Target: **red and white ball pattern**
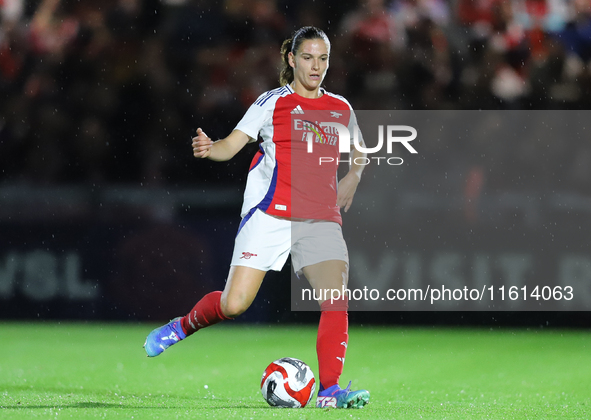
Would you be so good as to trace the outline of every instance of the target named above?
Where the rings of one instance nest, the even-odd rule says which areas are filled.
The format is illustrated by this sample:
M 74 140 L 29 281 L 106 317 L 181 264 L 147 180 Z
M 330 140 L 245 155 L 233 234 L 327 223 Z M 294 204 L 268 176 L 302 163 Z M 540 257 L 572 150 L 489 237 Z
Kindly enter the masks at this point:
M 305 407 L 313 397 L 315 389 L 315 380 L 313 372 L 307 364 L 298 359 L 286 357 L 272 362 L 264 371 L 261 382 L 261 392 L 264 398 L 270 406 L 281 407 L 298 408 Z

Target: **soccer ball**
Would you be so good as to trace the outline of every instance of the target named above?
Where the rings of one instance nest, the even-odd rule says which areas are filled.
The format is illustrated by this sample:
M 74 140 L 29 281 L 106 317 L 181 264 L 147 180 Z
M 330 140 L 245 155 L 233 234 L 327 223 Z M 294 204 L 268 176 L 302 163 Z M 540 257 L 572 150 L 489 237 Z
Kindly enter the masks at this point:
M 270 406 L 281 407 L 298 408 L 305 407 L 311 400 L 315 390 L 315 380 L 314 375 L 309 366 L 300 360 L 293 358 L 286 357 L 272 362 L 265 370 L 262 376 L 261 385 L 261 390 L 263 397 Z

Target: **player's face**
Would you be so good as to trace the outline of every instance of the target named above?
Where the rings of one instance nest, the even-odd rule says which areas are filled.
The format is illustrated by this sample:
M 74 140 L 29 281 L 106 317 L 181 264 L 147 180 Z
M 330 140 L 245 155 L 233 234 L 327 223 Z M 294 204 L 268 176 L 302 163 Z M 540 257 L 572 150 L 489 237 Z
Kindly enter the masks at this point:
M 304 40 L 295 54 L 289 53 L 289 60 L 290 64 L 294 69 L 294 80 L 296 85 L 301 85 L 306 91 L 313 92 L 317 92 L 326 74 L 329 64 L 329 54 L 327 45 L 323 39 L 311 39 L 309 40 Z

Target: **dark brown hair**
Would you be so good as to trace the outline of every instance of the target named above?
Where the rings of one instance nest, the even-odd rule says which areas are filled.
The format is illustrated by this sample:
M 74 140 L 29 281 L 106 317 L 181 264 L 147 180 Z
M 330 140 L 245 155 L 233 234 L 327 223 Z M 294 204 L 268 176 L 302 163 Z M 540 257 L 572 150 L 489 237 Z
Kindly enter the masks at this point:
M 315 39 L 322 39 L 327 45 L 327 46 L 330 53 L 330 42 L 326 34 L 321 29 L 311 26 L 307 26 L 301 28 L 294 33 L 292 37 L 285 40 L 282 45 L 281 50 L 282 59 L 283 63 L 283 67 L 280 73 L 279 81 L 281 86 L 291 83 L 294 79 L 294 74 L 293 69 L 289 64 L 289 60 L 288 58 L 289 52 L 296 53 L 304 40 Z

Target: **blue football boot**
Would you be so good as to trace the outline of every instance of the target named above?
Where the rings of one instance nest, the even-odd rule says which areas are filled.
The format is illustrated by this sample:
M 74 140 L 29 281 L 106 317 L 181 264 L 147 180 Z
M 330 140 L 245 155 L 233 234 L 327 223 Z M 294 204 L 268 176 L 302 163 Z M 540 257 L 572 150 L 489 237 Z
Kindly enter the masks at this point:
M 183 331 L 181 324 L 181 317 L 178 317 L 169 322 L 169 323 L 155 329 L 148 335 L 144 344 L 144 348 L 149 358 L 150 357 L 154 357 L 159 355 L 170 346 L 186 338 L 186 335 Z
M 362 408 L 369 403 L 370 393 L 366 390 L 350 391 L 351 381 L 346 389 L 341 389 L 338 384 L 330 387 L 324 390 L 320 390 L 317 397 L 316 407 L 321 408 L 329 407 L 338 408 Z

